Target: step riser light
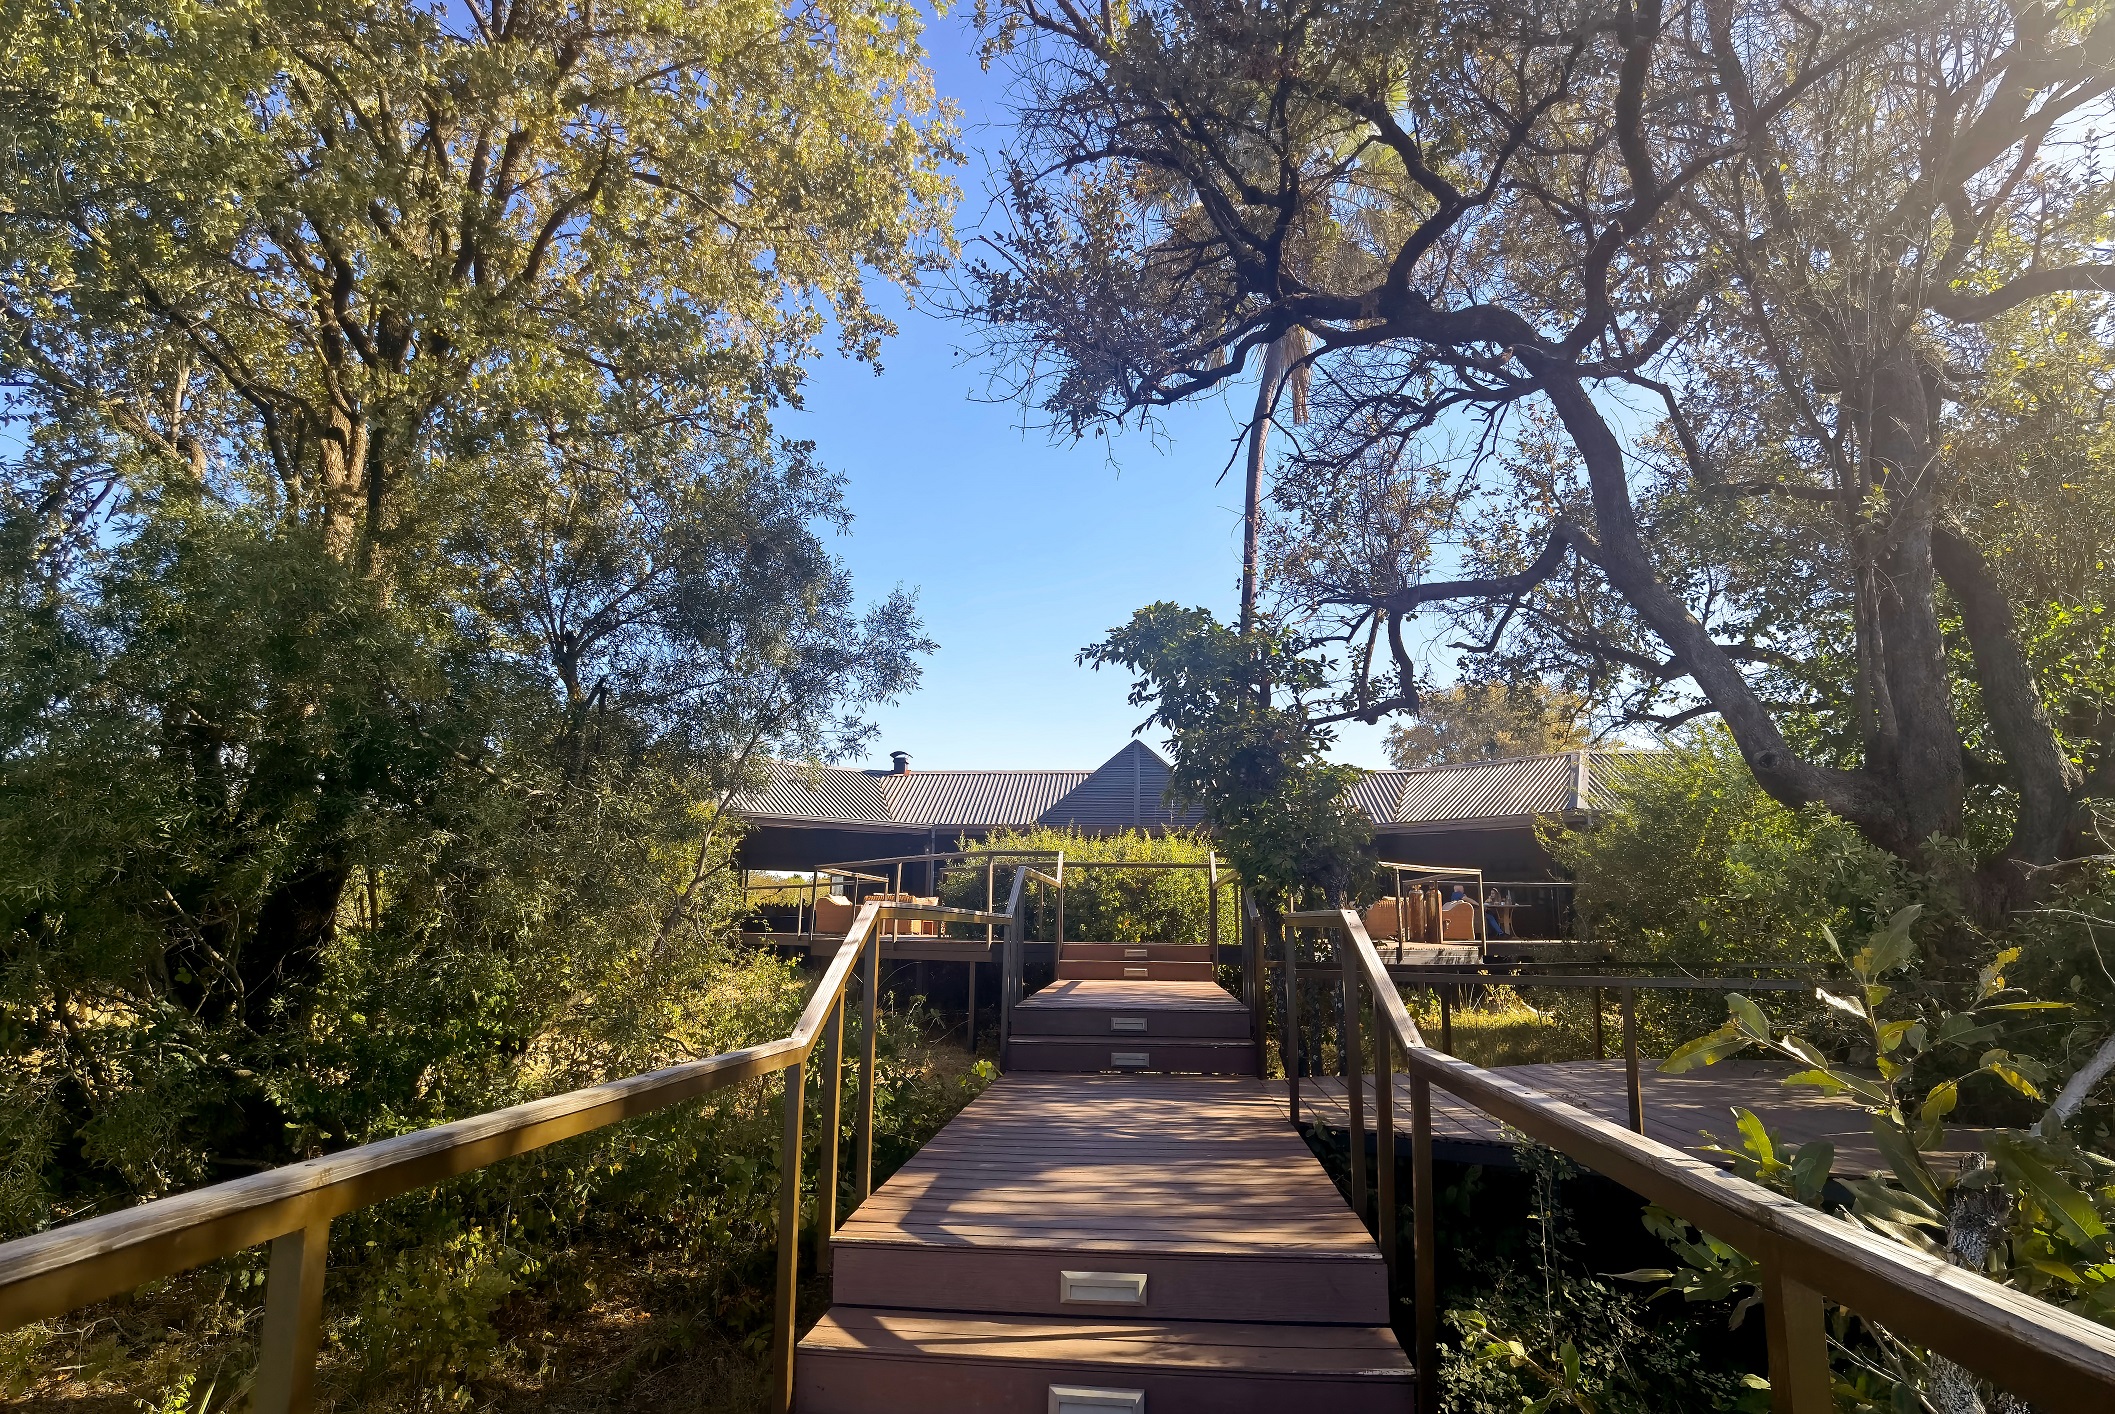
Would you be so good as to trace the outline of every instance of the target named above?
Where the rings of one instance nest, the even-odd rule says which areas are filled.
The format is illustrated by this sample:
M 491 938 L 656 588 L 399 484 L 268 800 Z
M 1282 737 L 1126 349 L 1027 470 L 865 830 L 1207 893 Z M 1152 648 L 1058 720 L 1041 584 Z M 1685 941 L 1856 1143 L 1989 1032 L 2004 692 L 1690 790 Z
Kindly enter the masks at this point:
M 1145 1391 L 1053 1385 L 1049 1389 L 1048 1414 L 1145 1414 Z
M 1060 1271 L 1060 1301 L 1064 1304 L 1114 1305 L 1144 1307 L 1146 1298 L 1147 1274 L 1099 1271 Z

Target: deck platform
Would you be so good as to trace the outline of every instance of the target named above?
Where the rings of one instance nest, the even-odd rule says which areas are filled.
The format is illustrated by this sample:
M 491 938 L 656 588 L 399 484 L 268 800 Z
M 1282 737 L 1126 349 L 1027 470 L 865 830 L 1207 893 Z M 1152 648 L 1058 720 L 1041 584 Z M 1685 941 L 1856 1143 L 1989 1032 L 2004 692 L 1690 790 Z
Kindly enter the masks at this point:
M 1750 1109 L 1793 1148 L 1816 1139 L 1828 1139 L 1835 1147 L 1834 1173 L 1841 1178 L 1863 1178 L 1885 1169 L 1866 1115 L 1855 1101 L 1780 1083 L 1793 1068 L 1764 1061 L 1729 1060 L 1695 1071 L 1664 1075 L 1648 1060 L 1640 1071 L 1646 1136 L 1696 1154 L 1712 1143 L 1738 1148 L 1734 1106 Z M 1613 1059 L 1496 1067 L 1494 1072 L 1622 1126 L 1629 1120 L 1625 1062 Z M 1499 1120 L 1435 1087 L 1431 1094 L 1435 1157 L 1445 1161 L 1510 1165 L 1513 1148 Z M 1306 1077 L 1300 1081 L 1302 1123 L 1318 1122 L 1348 1130 L 1344 1080 L 1338 1077 Z M 1411 1098 L 1409 1079 L 1398 1074 L 1394 1083 L 1397 1144 L 1400 1154 L 1409 1155 Z M 1958 1161 L 1983 1151 L 1974 1130 L 1955 1130 L 1942 1158 Z M 1374 1130 L 1373 1080 L 1364 1080 L 1364 1119 L 1368 1133 Z M 1287 1081 L 1269 1081 L 1279 1105 L 1287 1104 Z
M 1411 1365 L 1387 1325 L 1387 1277 L 1377 1249 L 1261 1081 L 1197 1075 L 1011 1073 L 993 1084 L 845 1221 L 833 1246 L 833 1308 L 801 1344 L 797 1407 L 809 1414 L 1043 1410 L 1069 1406 L 1066 1391 L 1137 1400 L 1156 1414 L 1233 1414 L 1237 1411 L 1405 1411 L 1411 1406 Z M 1163 993 L 1193 984 L 1152 983 L 1130 989 Z M 1133 1407 L 1088 1401 L 1080 1409 Z

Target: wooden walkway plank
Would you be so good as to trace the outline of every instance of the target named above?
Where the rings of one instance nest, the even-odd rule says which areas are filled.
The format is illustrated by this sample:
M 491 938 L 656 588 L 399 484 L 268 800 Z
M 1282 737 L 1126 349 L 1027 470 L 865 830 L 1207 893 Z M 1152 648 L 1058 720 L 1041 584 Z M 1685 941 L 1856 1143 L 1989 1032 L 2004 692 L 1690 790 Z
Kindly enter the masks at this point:
M 1209 981 L 1068 977 L 1017 1006 L 1008 1070 L 843 1223 L 834 1242 L 832 1311 L 801 1343 L 796 1407 L 808 1414 L 919 1414 L 937 1410 L 1045 1414 L 1053 1408 L 1149 1408 L 1153 1414 L 1383 1414 L 1408 1411 L 1414 1385 L 1410 1364 L 1389 1328 L 1388 1274 L 1372 1241 L 1261 1081 L 1201 1074 L 1103 1073 L 1113 1022 L 1136 1028 L 1113 1044 L 1154 1051 L 1193 1072 L 1213 1045 L 1237 1050 L 1254 1066 L 1247 1008 Z M 1104 970 L 1119 959 L 1075 959 L 1074 971 Z M 1066 1065 L 1066 1073 L 1022 1073 L 1023 1062 Z M 1170 1045 L 1171 1028 L 1185 1028 L 1190 1044 Z M 1185 965 L 1153 958 L 1156 970 Z
M 1791 1067 L 1765 1061 L 1731 1060 L 1697 1071 L 1664 1075 L 1647 1062 L 1641 1072 L 1646 1137 L 1698 1154 L 1711 1144 L 1738 1148 L 1734 1107 L 1752 1109 L 1791 1149 L 1820 1138 L 1835 1146 L 1835 1173 L 1844 1178 L 1862 1178 L 1885 1170 L 1866 1115 L 1854 1100 L 1781 1084 Z M 1614 1059 L 1496 1067 L 1495 1072 L 1615 1123 L 1629 1125 L 1625 1062 Z M 1442 1160 L 1510 1164 L 1512 1143 L 1498 1120 L 1435 1087 L 1430 1094 L 1434 1144 Z M 1340 1077 L 1311 1077 L 1300 1080 L 1302 1123 L 1319 1122 L 1339 1130 L 1349 1129 L 1344 1083 Z M 1983 1152 L 1972 1131 L 1949 1131 L 1949 1156 L 1957 1160 Z M 1393 1086 L 1398 1117 L 1409 1114 L 1410 1081 L 1397 1075 Z M 1373 1081 L 1365 1078 L 1365 1129 L 1374 1131 Z M 1287 1084 L 1281 1080 L 1268 1083 L 1280 1106 L 1287 1103 Z M 1410 1139 L 1406 1123 L 1397 1124 L 1398 1149 L 1407 1155 Z

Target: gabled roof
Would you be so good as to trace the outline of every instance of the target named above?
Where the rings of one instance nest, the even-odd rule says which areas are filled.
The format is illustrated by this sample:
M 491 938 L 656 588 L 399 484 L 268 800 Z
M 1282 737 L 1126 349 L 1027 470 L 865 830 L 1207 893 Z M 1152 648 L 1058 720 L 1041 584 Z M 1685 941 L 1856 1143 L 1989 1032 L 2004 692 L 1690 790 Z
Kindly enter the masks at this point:
M 1052 826 L 1075 826 L 1082 829 L 1155 828 L 1194 826 L 1202 818 L 1194 808 L 1178 813 L 1168 809 L 1165 797 L 1171 774 L 1171 765 L 1143 743 L 1133 740 L 1039 816 L 1037 823 Z
M 774 763 L 769 782 L 735 800 L 735 811 L 756 820 L 872 828 L 917 828 L 1071 826 L 1087 830 L 1184 827 L 1198 823 L 1197 811 L 1170 812 L 1164 797 L 1172 770 L 1165 759 L 1135 739 L 1095 770 L 997 770 L 882 772 Z M 1607 767 L 1619 752 L 1581 751 L 1416 769 L 1370 771 L 1352 790 L 1353 803 L 1380 828 L 1521 820 L 1532 816 L 1576 813 L 1605 803 Z

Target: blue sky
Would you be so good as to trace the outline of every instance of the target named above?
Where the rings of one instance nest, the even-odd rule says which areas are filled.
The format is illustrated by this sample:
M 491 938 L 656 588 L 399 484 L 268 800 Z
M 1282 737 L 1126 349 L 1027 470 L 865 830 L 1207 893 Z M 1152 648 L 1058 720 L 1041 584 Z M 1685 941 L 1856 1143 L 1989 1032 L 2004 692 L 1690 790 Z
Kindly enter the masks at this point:
M 883 373 L 832 356 L 817 366 L 805 394 L 806 410 L 781 418 L 785 433 L 815 441 L 825 462 L 846 475 L 855 525 L 837 545 L 863 595 L 877 595 L 897 583 L 918 587 L 929 635 L 939 643 L 916 695 L 880 712 L 871 765 L 895 748 L 911 752 L 915 768 L 1095 767 L 1126 743 L 1143 713 L 1125 703 L 1126 678 L 1076 665 L 1077 651 L 1146 603 L 1165 598 L 1231 616 L 1238 601 L 1240 470 L 1214 484 L 1233 451 L 1242 420 L 1227 401 L 1211 400 L 1173 411 L 1156 429 L 1073 445 L 1057 445 L 1018 404 L 989 401 L 991 368 L 973 357 L 973 332 L 935 313 L 898 306 L 902 334 L 883 349 Z M 957 175 L 964 194 L 957 228 L 966 244 L 988 213 L 985 161 L 1006 139 L 1003 75 L 979 70 L 966 7 L 929 28 L 926 41 L 941 90 L 961 108 L 969 166 Z M 1382 729 L 1351 725 L 1335 754 L 1358 765 L 1383 765 Z

